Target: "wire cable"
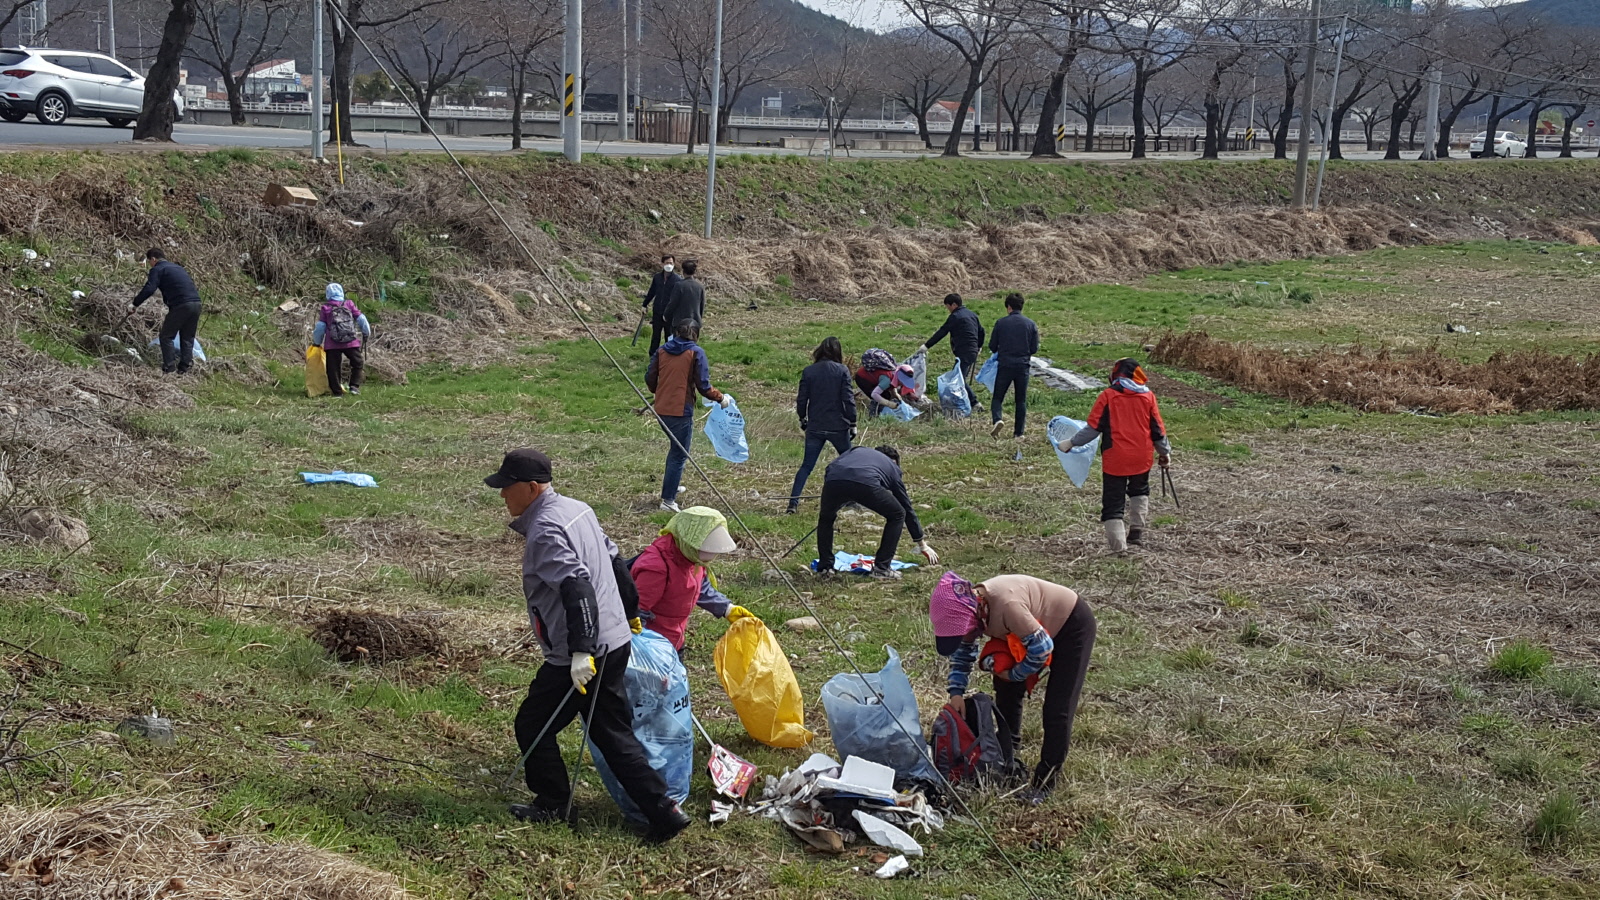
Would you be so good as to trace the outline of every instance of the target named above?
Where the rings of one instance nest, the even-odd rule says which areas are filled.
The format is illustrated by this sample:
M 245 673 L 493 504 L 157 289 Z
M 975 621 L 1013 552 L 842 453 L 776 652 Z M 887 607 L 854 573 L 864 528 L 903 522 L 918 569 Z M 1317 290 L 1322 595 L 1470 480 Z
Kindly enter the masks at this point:
M 650 410 L 657 422 L 767 562 L 780 574 L 784 583 L 801 607 L 819 621 L 820 629 L 857 677 L 873 691 L 886 710 L 885 698 L 870 682 L 834 632 L 798 588 L 691 453 L 669 431 L 649 400 L 576 307 L 544 264 L 534 255 L 481 186 L 416 107 L 412 99 L 402 93 L 402 97 L 467 182 L 483 200 L 486 207 L 553 290 L 557 297 L 638 397 Z M 990 831 L 955 790 L 954 785 L 933 765 L 925 749 L 921 752 L 949 795 L 994 848 L 1016 879 L 1034 900 L 1045 900 L 1045 896 L 1032 884 Z M 393 79 L 387 68 L 358 30 L 353 27 L 337 3 L 327 7 L 342 20 L 387 78 Z M 890 716 L 913 746 L 924 748 L 926 743 L 919 721 L 914 732 L 892 712 Z

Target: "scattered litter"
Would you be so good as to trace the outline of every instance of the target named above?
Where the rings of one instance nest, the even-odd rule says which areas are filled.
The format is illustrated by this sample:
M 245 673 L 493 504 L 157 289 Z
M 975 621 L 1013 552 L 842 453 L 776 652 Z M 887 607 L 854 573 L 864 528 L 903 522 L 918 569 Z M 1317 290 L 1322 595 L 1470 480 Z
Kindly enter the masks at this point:
M 176 741 L 172 720 L 156 715 L 131 717 L 124 720 L 116 727 L 116 733 L 129 738 L 143 738 L 158 746 L 173 746 Z
M 727 822 L 735 808 L 735 804 L 722 802 L 715 800 L 711 800 L 711 812 L 709 818 L 709 824 L 722 824 Z
M 346 221 L 348 225 L 357 228 L 365 227 L 366 222 L 352 219 L 347 219 Z
M 397 288 L 403 288 L 407 286 L 407 282 L 402 280 L 391 280 L 386 283 L 388 287 Z
M 319 201 L 317 195 L 309 188 L 289 186 L 278 184 L 269 184 L 264 194 L 263 201 L 268 207 L 315 207 Z
M 860 757 L 851 756 L 847 758 L 837 777 L 819 774 L 817 781 L 819 788 L 880 800 L 892 800 L 896 793 L 894 789 L 895 769 Z
M 708 764 L 708 770 L 714 786 L 718 792 L 733 799 L 742 799 L 753 784 L 758 770 L 756 765 L 738 756 L 714 741 L 697 718 L 691 715 L 690 720 L 711 748 Z
M 192 355 L 194 360 L 198 362 L 207 362 L 207 357 L 204 351 L 200 340 L 195 337 L 192 347 Z M 176 353 L 179 349 L 179 337 L 175 334 L 170 345 Z M 159 343 L 158 338 L 152 338 L 147 345 L 149 348 L 159 348 Z
M 340 470 L 335 470 L 331 473 L 301 472 L 304 482 L 309 485 L 329 483 L 344 483 L 359 487 L 377 488 L 378 484 L 371 475 L 360 473 L 347 473 Z
M 1470 332 L 1470 328 L 1468 326 L 1457 324 L 1448 324 L 1444 327 L 1447 333 L 1452 333 L 1465 334 Z
M 32 249 L 24 248 L 21 252 L 22 257 L 26 260 L 32 261 L 38 258 L 38 253 Z
M 820 621 L 810 615 L 789 620 L 785 622 L 785 627 L 792 631 L 801 632 L 805 632 L 819 630 L 821 627 Z
M 1030 359 L 1031 377 L 1039 379 L 1049 386 L 1062 391 L 1082 391 L 1103 389 L 1107 386 L 1105 382 L 1094 377 L 1080 375 L 1064 369 L 1054 367 L 1050 359 L 1035 356 Z
M 301 308 L 301 304 L 295 300 L 288 300 L 276 307 L 277 311 L 284 312 L 292 312 Z
M 875 845 L 892 849 L 909 856 L 923 856 L 923 847 L 908 834 L 896 826 L 876 816 L 858 809 L 854 811 L 854 819 L 860 824 L 864 837 Z
M 909 862 L 904 855 L 891 858 L 884 865 L 874 872 L 875 877 L 882 879 L 890 879 L 909 869 Z
M 795 771 L 802 775 L 815 775 L 833 777 L 837 777 L 842 770 L 840 764 L 832 758 L 823 753 L 818 752 L 814 754 L 798 767 Z
M 78 290 L 71 291 L 71 296 L 73 300 L 83 300 L 86 296 L 85 292 Z
M 844 571 L 859 575 L 866 575 L 870 573 L 874 564 L 874 557 L 860 554 L 852 554 L 842 551 L 836 551 L 833 568 L 837 571 Z M 891 568 L 896 571 L 917 568 L 918 564 L 903 562 L 897 559 L 891 561 Z M 820 571 L 820 560 L 813 560 L 810 567 L 814 571 Z

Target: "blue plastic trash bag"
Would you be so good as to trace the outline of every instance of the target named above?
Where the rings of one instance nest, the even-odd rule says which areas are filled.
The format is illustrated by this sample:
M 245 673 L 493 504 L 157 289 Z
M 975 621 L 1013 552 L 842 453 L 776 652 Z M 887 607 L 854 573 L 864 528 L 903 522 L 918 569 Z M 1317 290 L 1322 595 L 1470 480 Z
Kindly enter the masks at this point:
M 194 361 L 201 362 L 206 362 L 207 358 L 199 339 L 195 338 L 192 347 L 192 356 Z M 180 342 L 180 338 L 175 334 L 170 344 L 174 352 L 181 352 Z M 153 348 L 159 348 L 159 338 L 152 338 L 147 346 Z
M 304 482 L 309 485 L 328 483 L 344 483 L 359 487 L 377 488 L 378 484 L 372 476 L 362 473 L 347 473 L 341 470 L 335 470 L 331 473 L 301 472 Z
M 717 456 L 733 463 L 745 463 L 749 458 L 749 447 L 746 439 L 744 418 L 730 394 L 725 396 L 729 403 L 726 409 L 710 401 L 704 401 L 712 409 L 704 424 L 704 432 L 710 440 Z
M 996 354 L 992 354 L 981 366 L 976 376 L 976 382 L 986 388 L 992 393 L 995 387 L 998 365 Z
M 834 570 L 860 575 L 866 575 L 870 573 L 874 564 L 874 557 L 862 554 L 853 554 L 842 551 L 835 551 Z M 897 571 L 917 568 L 918 564 L 903 562 L 895 558 L 891 563 L 891 568 Z M 811 564 L 812 571 L 820 571 L 820 561 L 814 559 Z
M 905 360 L 904 364 L 912 366 L 915 391 L 920 396 L 926 396 L 927 378 L 927 351 L 921 349 Z
M 887 646 L 888 662 L 880 672 L 867 675 L 865 679 L 852 673 L 838 674 L 826 682 L 822 690 L 823 703 L 834 745 L 840 759 L 855 756 L 894 768 L 898 777 L 937 781 L 938 777 L 928 757 L 913 689 L 901 665 L 898 652 Z
M 941 408 L 958 417 L 966 417 L 971 415 L 971 403 L 959 360 L 950 372 L 940 375 L 937 380 L 937 389 Z
M 1055 416 L 1047 426 L 1047 436 L 1056 452 L 1062 467 L 1075 487 L 1082 487 L 1088 477 L 1100 440 L 1098 436 L 1088 444 L 1063 452 L 1058 446 L 1068 441 L 1084 427 L 1086 423 L 1064 416 Z
M 902 399 L 898 405 L 893 407 L 887 406 L 882 407 L 881 415 L 903 421 L 911 421 L 921 414 L 920 410 L 907 401 Z
M 694 741 L 688 682 L 685 668 L 668 640 L 656 632 L 647 629 L 634 636 L 626 674 L 626 688 L 632 705 L 634 733 L 643 747 L 650 766 L 658 771 L 668 784 L 668 795 L 681 804 L 688 798 L 694 767 Z M 628 795 L 605 760 L 601 751 L 590 741 L 589 748 L 602 781 L 628 820 L 640 824 L 648 824 L 647 819 Z

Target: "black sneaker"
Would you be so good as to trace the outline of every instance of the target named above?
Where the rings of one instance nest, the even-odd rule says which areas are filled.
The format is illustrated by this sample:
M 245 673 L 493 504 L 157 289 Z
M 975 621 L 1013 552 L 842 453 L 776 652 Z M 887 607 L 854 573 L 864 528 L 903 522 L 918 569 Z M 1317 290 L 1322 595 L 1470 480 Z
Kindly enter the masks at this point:
M 1129 529 L 1126 534 L 1126 543 L 1131 546 L 1142 545 L 1142 529 Z
M 789 505 L 785 510 L 785 515 L 793 515 L 797 514 L 799 510 L 797 505 Z
M 648 842 L 657 844 L 664 843 L 671 840 L 691 825 L 692 821 L 682 810 L 678 804 L 674 803 L 670 808 L 661 811 L 646 833 L 645 838 Z
M 348 387 L 348 393 L 355 395 L 360 395 L 360 388 L 355 386 Z
M 521 821 L 536 824 L 558 823 L 565 822 L 570 825 L 576 822 L 575 812 L 570 818 L 565 816 L 563 808 L 536 804 L 510 804 L 507 811 L 515 818 Z

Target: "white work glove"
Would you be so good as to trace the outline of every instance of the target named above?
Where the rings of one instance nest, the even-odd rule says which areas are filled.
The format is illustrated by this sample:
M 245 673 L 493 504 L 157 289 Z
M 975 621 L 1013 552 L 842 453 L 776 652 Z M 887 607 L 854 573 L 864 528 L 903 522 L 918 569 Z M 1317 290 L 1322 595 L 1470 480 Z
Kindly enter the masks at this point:
M 921 553 L 926 559 L 930 565 L 935 566 L 939 564 L 939 556 L 932 546 L 925 540 L 918 542 L 918 548 Z
M 595 677 L 596 671 L 593 654 L 588 653 L 575 653 L 571 661 L 571 679 L 576 690 L 581 694 L 586 694 L 586 685 Z
M 916 353 L 926 353 L 928 349 L 927 344 L 921 344 L 917 349 Z
M 127 307 L 128 311 L 132 312 L 138 308 L 137 304 L 130 302 Z
M 726 409 L 733 404 L 733 398 L 729 395 L 724 394 L 720 402 L 721 409 Z

